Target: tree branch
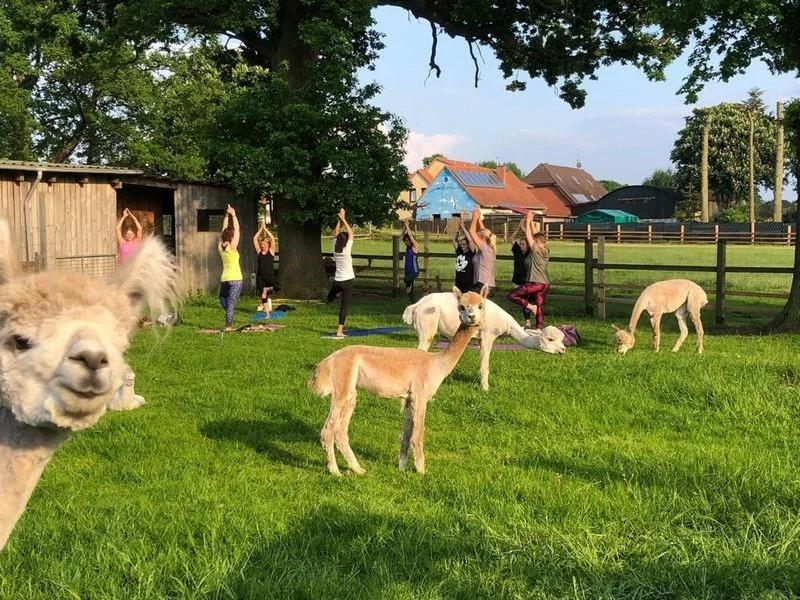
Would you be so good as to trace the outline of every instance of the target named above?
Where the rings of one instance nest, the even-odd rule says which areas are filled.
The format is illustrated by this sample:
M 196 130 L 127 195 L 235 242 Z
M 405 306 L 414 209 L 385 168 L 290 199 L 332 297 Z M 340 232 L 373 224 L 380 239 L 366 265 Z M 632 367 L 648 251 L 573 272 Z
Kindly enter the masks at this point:
M 435 22 L 433 20 L 429 20 L 430 26 L 431 26 L 432 38 L 431 52 L 429 64 L 430 69 L 429 70 L 428 77 L 430 76 L 430 72 L 435 70 L 437 78 L 440 78 L 441 73 L 441 69 L 436 62 L 436 58 L 438 39 L 438 34 Z
M 479 67 L 473 48 L 473 42 L 470 38 L 466 41 L 468 42 L 469 52 L 472 60 L 475 66 L 475 70 L 474 83 L 475 88 L 478 88 L 479 74 Z

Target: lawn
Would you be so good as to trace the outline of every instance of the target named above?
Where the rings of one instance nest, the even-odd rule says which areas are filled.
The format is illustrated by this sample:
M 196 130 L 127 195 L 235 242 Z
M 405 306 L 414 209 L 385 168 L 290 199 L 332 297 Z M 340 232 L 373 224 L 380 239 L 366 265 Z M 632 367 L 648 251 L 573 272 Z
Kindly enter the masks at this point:
M 327 401 L 313 396 L 304 386 L 316 362 L 343 343 L 319 338 L 335 324 L 336 307 L 305 303 L 283 321 L 287 328 L 267 334 L 206 335 L 197 329 L 220 324 L 221 312 L 212 298 L 200 298 L 185 309 L 184 322 L 159 344 L 146 332 L 137 337 L 129 355 L 148 405 L 134 412 L 108 415 L 92 430 L 79 434 L 56 455 L 0 559 L 0 598 L 592 598 L 786 598 L 800 595 L 800 441 L 798 336 L 748 337 L 717 333 L 706 336 L 706 355 L 694 355 L 692 336 L 681 353 L 652 354 L 644 342 L 623 358 L 612 353 L 608 323 L 582 319 L 553 306 L 552 322 L 575 322 L 586 341 L 563 356 L 497 351 L 492 355 L 491 392 L 479 391 L 477 352 L 469 349 L 427 410 L 426 476 L 396 470 L 401 419 L 398 403 L 361 394 L 351 428 L 351 443 L 368 474 L 335 479 L 327 474 L 317 435 L 327 415 Z M 403 301 L 356 301 L 350 327 L 398 324 Z M 357 340 L 371 344 L 412 346 L 414 337 L 407 332 Z M 669 348 L 678 331 L 670 318 L 662 346 Z M 247 297 L 237 318 L 243 324 L 256 302 Z

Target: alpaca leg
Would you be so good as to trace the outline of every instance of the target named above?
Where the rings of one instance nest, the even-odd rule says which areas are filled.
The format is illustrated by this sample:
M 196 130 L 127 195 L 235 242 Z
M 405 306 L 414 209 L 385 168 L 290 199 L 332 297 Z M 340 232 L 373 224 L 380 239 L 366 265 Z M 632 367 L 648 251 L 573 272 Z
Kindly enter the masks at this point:
M 336 395 L 332 393 L 331 400 L 331 404 L 328 417 L 324 426 L 321 432 L 321 442 L 327 456 L 327 466 L 328 470 L 332 475 L 341 476 L 336 460 L 334 447 L 334 443 L 336 424 L 339 418 L 339 409 L 337 402 Z
M 337 427 L 335 435 L 335 443 L 345 460 L 350 470 L 357 474 L 363 474 L 366 472 L 360 465 L 349 444 L 349 425 L 356 403 L 356 391 L 352 390 L 344 404 L 340 420 Z
M 424 474 L 425 470 L 424 443 L 425 417 L 428 398 L 419 398 L 415 404 L 413 410 L 413 427 L 410 444 L 414 455 L 415 469 L 419 474 Z
M 485 336 L 481 338 L 481 359 L 480 368 L 481 386 L 482 390 L 487 391 L 489 390 L 489 362 L 491 350 L 495 339 L 495 337 Z
M 704 330 L 700 315 L 700 309 L 699 308 L 691 310 L 690 315 L 697 334 L 696 349 L 697 353 L 703 353 Z
M 662 313 L 657 313 L 652 315 L 650 319 L 653 337 L 652 340 L 652 347 L 655 352 L 659 352 L 660 346 L 660 324 Z
M 677 352 L 684 342 L 688 334 L 688 328 L 686 322 L 686 314 L 687 316 L 686 308 L 683 306 L 676 311 L 675 315 L 679 326 L 680 334 L 678 339 L 672 349 L 672 352 Z
M 398 465 L 400 470 L 405 470 L 407 464 L 407 460 L 411 436 L 413 428 L 413 409 L 414 403 L 412 397 L 406 399 L 404 407 L 404 423 L 400 438 L 400 448 L 398 460 Z

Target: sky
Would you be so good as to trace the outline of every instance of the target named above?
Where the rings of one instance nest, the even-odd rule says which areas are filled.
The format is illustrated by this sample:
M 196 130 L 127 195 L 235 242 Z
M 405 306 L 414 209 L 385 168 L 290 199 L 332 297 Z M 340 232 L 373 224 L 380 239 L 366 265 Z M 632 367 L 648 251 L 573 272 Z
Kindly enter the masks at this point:
M 776 101 L 800 96 L 800 79 L 787 75 L 774 75 L 760 62 L 727 83 L 708 83 L 696 105 L 687 105 L 676 93 L 689 70 L 683 58 L 668 68 L 665 82 L 651 82 L 635 67 L 619 66 L 605 67 L 598 72 L 598 80 L 584 83 L 588 93 L 585 108 L 574 110 L 558 97 L 557 91 L 538 80 L 529 81 L 526 92 L 507 92 L 492 51 L 484 47 L 479 87 L 474 88 L 474 69 L 465 40 L 439 36 L 437 62 L 442 69 L 441 79 L 428 74 L 431 36 L 429 22 L 416 20 L 402 9 L 383 7 L 375 11 L 376 29 L 385 34 L 385 47 L 376 64 L 376 71 L 363 71 L 361 82 L 377 81 L 383 88 L 375 103 L 402 118 L 409 130 L 406 164 L 412 170 L 420 167 L 422 157 L 438 152 L 452 158 L 471 161 L 489 160 L 514 161 L 527 173 L 541 162 L 572 166 L 578 162 L 597 179 L 610 179 L 625 184 L 638 184 L 657 168 L 670 168 L 669 154 L 684 120 L 694 107 L 743 100 L 752 87 L 762 88 L 766 104 L 773 112 Z M 786 199 L 797 198 L 794 181 L 783 191 Z

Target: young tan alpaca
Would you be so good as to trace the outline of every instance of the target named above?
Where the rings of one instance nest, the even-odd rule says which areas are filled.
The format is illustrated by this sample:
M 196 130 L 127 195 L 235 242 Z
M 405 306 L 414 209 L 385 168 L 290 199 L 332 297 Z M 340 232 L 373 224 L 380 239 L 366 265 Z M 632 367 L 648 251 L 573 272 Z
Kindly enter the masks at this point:
M 348 428 L 355 406 L 358 387 L 381 397 L 402 399 L 405 414 L 404 424 L 400 439 L 399 468 L 405 470 L 409 447 L 413 450 L 416 472 L 425 473 L 425 461 L 423 445 L 425 416 L 427 405 L 447 375 L 452 371 L 482 322 L 489 287 L 485 287 L 481 293 L 469 292 L 462 294 L 456 287 L 452 290 L 457 299 L 461 325 L 447 349 L 439 353 L 430 353 L 420 349 L 375 347 L 359 345 L 349 346 L 335 352 L 318 364 L 309 386 L 315 393 L 323 397 L 331 395 L 331 403 L 328 418 L 321 432 L 321 441 L 327 455 L 327 468 L 332 475 L 340 475 L 334 451 L 334 443 L 344 457 L 350 470 L 357 474 L 365 473 L 349 445 Z
M 642 312 L 647 311 L 649 315 L 653 333 L 652 348 L 658 353 L 660 346 L 660 321 L 664 313 L 675 313 L 680 331 L 679 337 L 672 349 L 673 353 L 678 351 L 688 335 L 686 320 L 687 313 L 691 318 L 697 334 L 696 351 L 702 354 L 704 332 L 700 314 L 700 309 L 708 303 L 707 295 L 701 287 L 692 281 L 681 279 L 674 279 L 657 282 L 645 288 L 637 300 L 633 310 L 627 330 L 621 329 L 615 325 L 611 325 L 615 332 L 616 351 L 623 354 L 635 345 L 635 330 Z
M 0 220 L 0 551 L 5 544 L 50 459 L 61 444 L 68 440 L 72 432 L 91 427 L 109 409 L 131 408 L 132 388 L 125 390 L 130 371 L 122 357 L 145 309 L 149 308 L 152 316 L 167 312 L 177 293 L 174 260 L 159 241 L 148 238 L 107 283 L 68 273 L 50 272 L 24 276 L 18 273 L 17 262 L 12 254 L 8 225 Z

